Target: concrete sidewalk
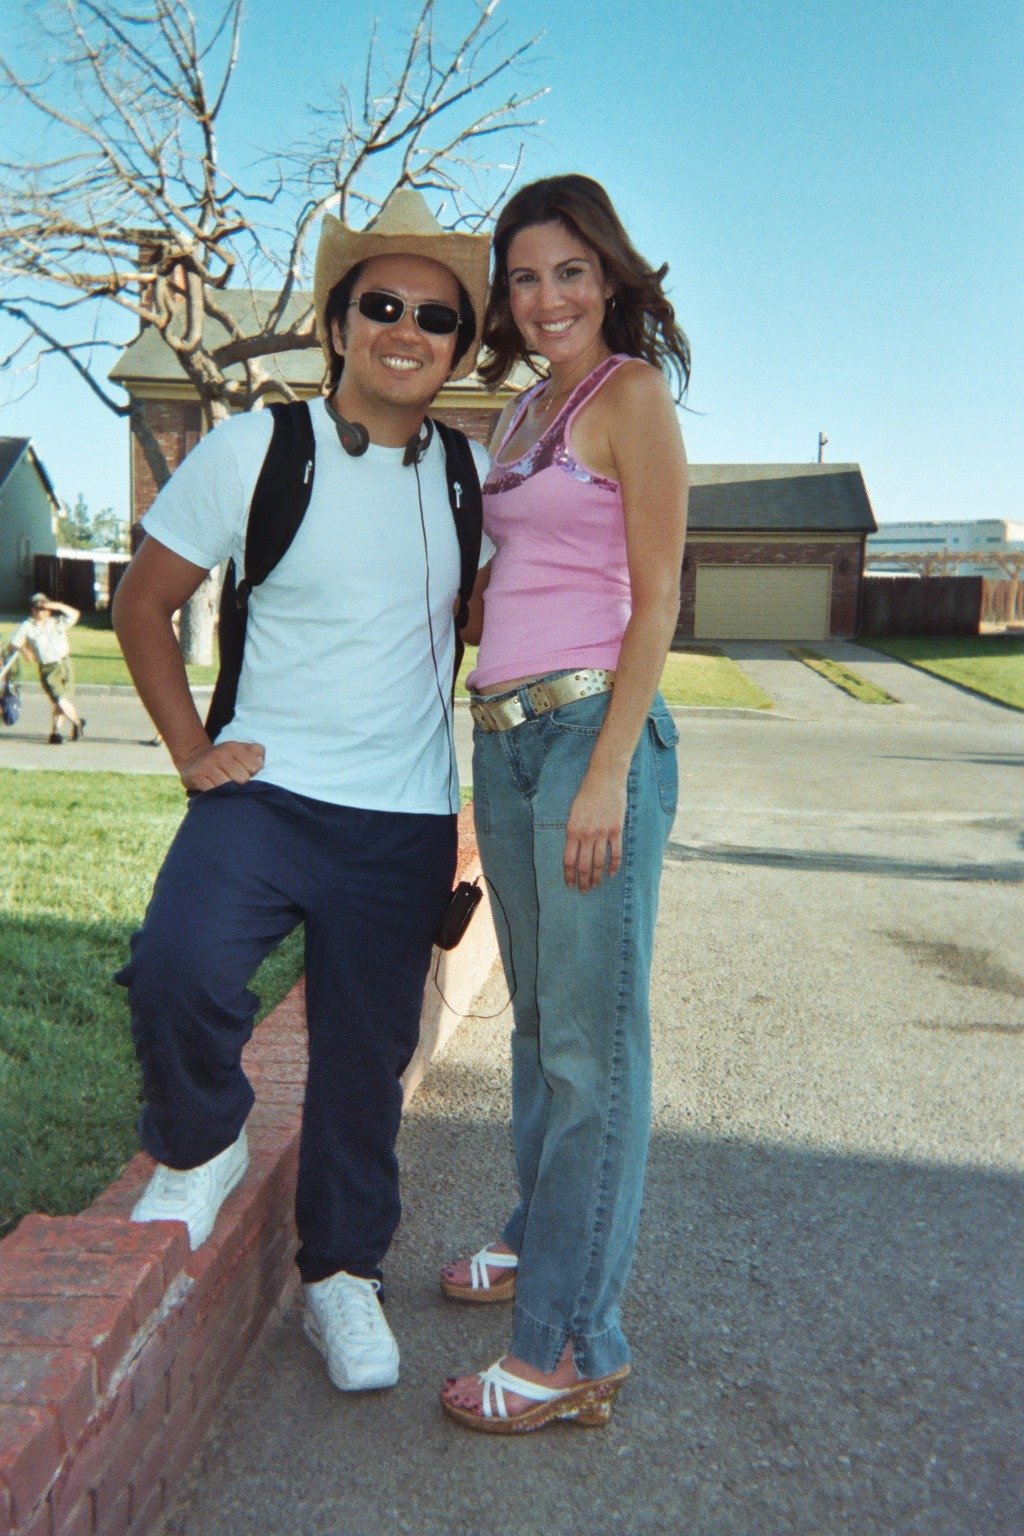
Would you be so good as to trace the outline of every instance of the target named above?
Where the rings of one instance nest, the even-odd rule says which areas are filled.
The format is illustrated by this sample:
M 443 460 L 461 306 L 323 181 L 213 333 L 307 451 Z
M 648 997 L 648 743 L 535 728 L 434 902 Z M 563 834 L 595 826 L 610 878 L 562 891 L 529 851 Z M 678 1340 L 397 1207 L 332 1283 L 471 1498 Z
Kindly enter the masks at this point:
M 49 704 L 39 687 L 22 688 L 23 711 L 18 724 L 12 728 L 0 726 L 0 768 L 48 769 L 174 775 L 174 769 L 166 749 L 153 744 L 154 728 L 133 688 L 84 685 L 75 690 L 78 704 L 88 723 L 83 741 L 55 746 L 47 744 L 51 718 Z M 468 706 L 459 701 L 455 715 L 456 747 L 461 783 L 471 782 L 472 726 Z M 206 715 L 212 690 L 199 687 L 192 692 L 201 717 Z
M 441 1417 L 436 1395 L 446 1372 L 489 1364 L 508 1343 L 506 1310 L 445 1305 L 435 1284 L 439 1264 L 493 1236 L 512 1196 L 508 1151 L 508 1015 L 464 1026 L 412 1105 L 402 1132 L 406 1216 L 388 1264 L 389 1312 L 403 1347 L 403 1381 L 393 1393 L 351 1398 L 334 1393 L 300 1331 L 297 1297 L 287 1298 L 244 1367 L 167 1526 L 171 1536 L 392 1536 L 622 1536 L 1019 1536 L 1024 1529 L 1024 1133 L 1024 813 L 1024 721 L 992 707 L 982 722 L 887 709 L 840 719 L 749 722 L 693 716 L 681 722 L 682 799 L 665 867 L 654 990 L 655 1119 L 644 1221 L 625 1314 L 636 1366 L 607 1431 L 561 1428 L 510 1442 L 467 1434 Z M 480 1011 L 497 1011 L 506 993 L 495 979 Z
M 921 670 L 847 639 L 811 643 L 806 649 L 848 665 L 867 680 L 883 688 L 899 702 L 883 708 L 898 715 L 985 728 L 1000 715 L 1021 718 L 1017 713 Z M 807 666 L 794 660 L 789 644 L 779 642 L 725 641 L 718 644 L 774 701 L 779 713 L 793 719 L 853 721 L 863 714 L 866 707 Z
M 0 767 L 108 772 L 173 774 L 174 770 L 166 750 L 153 744 L 154 728 L 133 688 L 83 685 L 74 690 L 77 704 L 88 725 L 82 741 L 53 747 L 47 743 L 51 720 L 50 704 L 39 687 L 22 687 L 22 715 L 15 727 L 0 727 Z M 207 709 L 212 689 L 195 689 L 194 697 L 201 715 Z

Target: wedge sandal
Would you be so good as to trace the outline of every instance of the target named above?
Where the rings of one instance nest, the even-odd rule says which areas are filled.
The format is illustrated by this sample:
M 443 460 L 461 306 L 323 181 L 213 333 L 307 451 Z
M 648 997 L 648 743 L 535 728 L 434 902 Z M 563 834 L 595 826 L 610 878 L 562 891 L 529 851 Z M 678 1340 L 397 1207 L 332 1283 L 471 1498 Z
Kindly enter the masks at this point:
M 523 1379 L 505 1370 L 500 1360 L 478 1375 L 483 1387 L 480 1411 L 463 1409 L 449 1403 L 442 1393 L 441 1402 L 444 1412 L 464 1427 L 483 1433 L 510 1435 L 532 1432 L 554 1422 L 568 1422 L 584 1427 L 602 1427 L 608 1423 L 616 1396 L 631 1367 L 627 1365 L 604 1377 L 581 1382 L 564 1389 L 549 1388 Z M 505 1393 L 512 1393 L 529 1400 L 531 1406 L 513 1414 L 508 1411 Z
M 516 1255 L 496 1252 L 485 1246 L 469 1260 L 470 1270 L 470 1282 L 466 1284 L 457 1283 L 448 1279 L 442 1271 L 441 1280 L 442 1291 L 449 1299 L 476 1304 L 488 1304 L 508 1301 L 514 1299 L 518 1259 Z M 488 1269 L 499 1269 L 506 1272 L 493 1281 L 488 1274 Z

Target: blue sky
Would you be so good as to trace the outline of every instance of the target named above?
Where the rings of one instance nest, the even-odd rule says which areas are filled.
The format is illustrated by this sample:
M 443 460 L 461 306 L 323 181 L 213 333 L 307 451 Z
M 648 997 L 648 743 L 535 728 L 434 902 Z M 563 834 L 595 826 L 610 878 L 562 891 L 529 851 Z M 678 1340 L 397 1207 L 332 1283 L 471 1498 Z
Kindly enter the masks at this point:
M 637 245 L 654 262 L 670 262 L 669 290 L 693 348 L 694 368 L 684 427 L 691 458 L 698 461 L 804 462 L 815 457 L 819 429 L 828 435 L 827 459 L 860 462 L 878 519 L 1024 516 L 1024 306 L 1022 209 L 1024 21 L 1017 3 L 950 4 L 942 0 L 719 4 L 656 0 L 635 9 L 595 0 L 555 8 L 538 0 L 503 0 L 509 42 L 543 31 L 528 78 L 551 89 L 540 109 L 546 121 L 527 141 L 524 179 L 573 168 L 604 180 Z M 303 104 L 329 101 L 337 78 L 355 80 L 375 6 L 365 0 L 334 0 L 296 9 L 250 0 L 231 109 L 221 134 L 224 153 L 243 164 L 298 135 Z M 7 405 L 16 387 L 0 379 L 0 431 L 32 436 L 63 498 L 83 492 L 92 506 L 127 507 L 127 428 L 90 400 L 64 364 L 53 360 L 30 395 Z M 457 34 L 470 13 L 469 0 L 441 0 L 443 16 Z M 384 33 L 406 12 L 389 5 Z

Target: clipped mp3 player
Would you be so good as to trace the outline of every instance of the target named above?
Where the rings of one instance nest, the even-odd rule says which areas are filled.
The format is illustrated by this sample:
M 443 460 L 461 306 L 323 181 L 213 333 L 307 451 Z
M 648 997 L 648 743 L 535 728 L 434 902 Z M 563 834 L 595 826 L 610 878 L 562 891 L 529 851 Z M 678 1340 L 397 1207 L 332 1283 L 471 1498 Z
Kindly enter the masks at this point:
M 438 948 L 447 951 L 454 949 L 463 937 L 475 911 L 483 896 L 483 890 L 477 882 L 460 881 L 456 886 L 442 920 L 436 942 Z

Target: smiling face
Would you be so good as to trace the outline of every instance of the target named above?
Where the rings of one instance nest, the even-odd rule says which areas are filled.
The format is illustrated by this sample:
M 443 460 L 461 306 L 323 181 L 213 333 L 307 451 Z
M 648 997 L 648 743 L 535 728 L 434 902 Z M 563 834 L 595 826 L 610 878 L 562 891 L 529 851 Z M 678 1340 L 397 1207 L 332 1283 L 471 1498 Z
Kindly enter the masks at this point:
M 508 247 L 508 289 L 512 317 L 528 350 L 546 358 L 555 372 L 561 369 L 590 369 L 611 353 L 602 334 L 606 305 L 612 293 L 597 253 L 560 220 L 524 227 L 513 236 Z
M 334 405 L 345 418 L 365 422 L 374 440 L 404 442 L 452 370 L 457 335 L 438 336 L 422 331 L 415 322 L 413 307 L 430 301 L 459 309 L 459 284 L 451 271 L 429 258 L 411 255 L 377 256 L 363 263 L 354 285 L 344 325 L 332 321 L 332 342 L 346 362 Z M 364 317 L 355 305 L 361 294 L 372 290 L 385 292 L 405 301 L 405 312 L 395 324 L 383 324 Z

